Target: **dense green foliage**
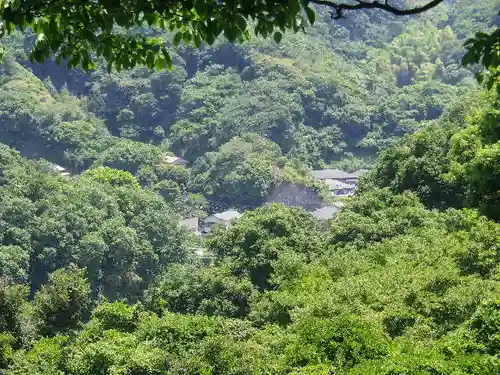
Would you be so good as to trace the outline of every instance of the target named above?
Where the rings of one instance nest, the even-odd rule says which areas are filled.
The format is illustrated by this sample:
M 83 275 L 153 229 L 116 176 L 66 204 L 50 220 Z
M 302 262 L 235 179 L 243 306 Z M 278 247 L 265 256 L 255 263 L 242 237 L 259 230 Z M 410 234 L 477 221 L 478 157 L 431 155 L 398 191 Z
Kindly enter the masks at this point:
M 371 174 L 365 178 L 362 193 L 347 202 L 346 207 L 327 228 L 303 210 L 274 203 L 246 213 L 229 228 L 216 230 L 206 243 L 208 253 L 213 255 L 210 265 L 187 256 L 187 238 L 175 227 L 170 205 L 150 189 L 143 190 L 130 173 L 103 167 L 89 170 L 80 177 L 50 176 L 42 163 L 29 162 L 5 146 L 2 152 L 2 224 L 4 228 L 0 292 L 1 363 L 4 374 L 247 374 L 446 375 L 495 375 L 500 369 L 499 345 L 500 329 L 500 224 L 493 208 L 499 205 L 497 166 L 483 168 L 482 156 L 498 145 L 498 99 L 489 94 L 472 94 L 465 110 L 463 100 L 448 109 L 433 129 L 427 127 L 384 153 Z M 492 192 L 474 200 L 477 185 Z M 459 148 L 466 136 L 475 147 Z M 403 176 L 423 176 L 416 183 Z M 98 225 L 84 223 L 89 214 Z M 457 182 L 455 178 L 471 178 L 470 183 Z M 42 232 L 50 226 L 55 236 Z M 41 274 L 40 261 L 45 269 L 50 275 Z M 69 199 L 80 209 L 73 211 Z M 93 254 L 100 252 L 100 264 Z M 488 183 L 476 182 L 485 177 Z
M 124 296 L 136 296 L 167 263 L 186 260 L 188 235 L 177 226 L 178 218 L 171 207 L 158 195 L 153 192 L 141 189 L 134 177 L 127 172 L 101 168 L 87 171 L 79 178 L 49 175 L 50 166 L 25 160 L 12 150 L 2 145 L 0 152 L 0 168 L 2 172 L 0 222 L 1 231 L 0 242 L 2 249 L 0 261 L 3 277 L 10 282 L 30 282 L 33 291 L 46 281 L 48 273 L 69 266 L 85 267 L 94 292 L 101 292 L 112 299 Z
M 49 1 L 29 1 L 5 1 L 0 4 L 0 35 L 11 34 L 17 29 L 27 29 L 35 35 L 30 41 L 30 61 L 42 62 L 55 55 L 58 64 L 65 60 L 68 67 L 81 67 L 86 71 L 97 67 L 99 60 L 105 60 L 108 73 L 114 68 L 118 71 L 133 68 L 137 65 L 160 69 L 172 66 L 172 57 L 169 51 L 169 46 L 177 46 L 182 42 L 186 45 L 193 45 L 198 48 L 204 43 L 212 45 L 221 34 L 230 42 L 249 40 L 251 31 L 264 38 L 272 35 L 275 42 L 280 43 L 286 31 L 305 31 L 307 26 L 315 23 L 316 15 L 313 4 L 321 6 L 323 11 L 329 11 L 330 21 L 342 19 L 345 11 L 360 11 L 368 9 L 378 9 L 397 15 L 414 15 L 439 7 L 445 0 L 431 0 L 416 3 L 406 0 L 400 0 L 395 4 L 376 1 L 360 1 L 350 2 L 323 0 L 289 0 L 285 2 L 273 0 L 237 0 L 231 1 L 201 0 L 181 2 L 131 1 L 116 3 L 104 1 L 78 2 L 65 0 Z M 468 53 L 462 62 L 466 65 L 480 62 L 486 69 L 486 74 L 480 75 L 480 81 L 486 79 L 489 89 L 499 80 L 500 46 L 498 39 L 500 28 L 490 33 L 479 33 L 465 43 Z M 460 9 L 460 3 L 454 5 Z
M 219 38 L 210 46 L 193 49 L 182 43 L 169 51 L 175 64 L 171 70 L 153 71 L 143 66 L 108 75 L 101 61 L 88 73 L 62 68 L 49 58 L 43 65 L 28 63 L 32 35 L 15 31 L 3 40 L 5 55 L 0 86 L 0 141 L 19 150 L 27 157 L 43 157 L 76 172 L 100 165 L 126 170 L 136 176 L 141 185 L 160 192 L 181 211 L 185 206 L 180 195 L 190 194 L 184 215 L 207 210 L 199 193 L 226 206 L 243 205 L 256 208 L 284 182 L 318 191 L 305 172 L 308 166 L 315 168 L 331 165 L 351 169 L 370 165 L 378 151 L 394 144 L 397 139 L 422 127 L 426 122 L 439 118 L 445 108 L 455 97 L 463 95 L 476 85 L 473 72 L 463 68 L 460 61 L 465 52 L 463 43 L 478 32 L 494 33 L 497 22 L 498 3 L 493 0 L 475 2 L 461 1 L 442 4 L 431 11 L 410 19 L 381 14 L 375 11 L 352 12 L 346 19 L 334 22 L 324 9 L 317 12 L 315 25 L 300 33 L 284 35 L 279 44 L 258 37 L 241 45 L 232 45 Z M 193 168 L 173 182 L 162 161 L 172 152 L 187 159 Z M 223 164 L 242 140 L 248 144 L 238 162 Z M 261 138 L 247 134 L 255 134 L 276 144 L 267 143 L 265 159 L 255 161 L 256 151 L 262 148 Z M 270 166 L 262 160 L 273 158 Z M 275 172 L 285 165 L 283 174 Z M 224 168 L 232 169 L 221 177 Z M 128 11 L 127 5 L 116 12 Z M 233 188 L 232 179 L 239 181 Z M 94 5 L 88 5 L 92 15 Z M 68 33 L 69 38 L 80 36 Z
M 168 40 L 177 46 L 181 41 L 198 46 L 204 41 L 211 45 L 222 32 L 230 42 L 248 39 L 251 28 L 255 30 L 255 34 L 265 36 L 274 34 L 274 39 L 280 41 L 282 33 L 287 29 L 297 31 L 304 28 L 305 24 L 314 22 L 314 11 L 301 1 L 293 0 L 286 3 L 278 1 L 259 1 L 249 0 L 226 3 L 209 0 L 167 3 L 156 1 L 129 1 L 118 3 L 112 3 L 104 1 L 86 2 L 58 1 L 36 2 L 30 1 L 8 2 L 1 3 L 0 18 L 2 22 L 2 34 L 11 32 L 17 27 L 22 29 L 29 28 L 35 33 L 36 38 L 30 59 L 42 62 L 54 53 L 59 60 L 68 58 L 68 67 L 81 66 L 86 70 L 95 67 L 95 59 L 102 57 L 108 62 L 108 72 L 114 67 L 119 71 L 123 68 L 132 68 L 138 65 L 145 65 L 149 68 L 164 68 L 172 66 L 172 60 L 165 45 Z M 157 34 L 168 31 L 177 31 L 173 37 Z M 246 25 L 250 21 L 256 25 Z
M 191 171 L 194 175 L 192 183 L 194 189 L 201 192 L 210 199 L 218 199 L 223 201 L 249 205 L 263 202 L 270 192 L 275 190 L 281 183 L 298 183 L 316 190 L 318 194 L 326 197 L 327 192 L 322 191 L 320 184 L 316 183 L 301 164 L 282 157 L 278 146 L 274 143 L 252 134 L 246 134 L 241 137 L 235 137 L 220 147 L 219 151 L 207 153 L 196 161 Z
M 329 14 L 319 12 L 313 30 L 281 37 L 279 46 L 260 38 L 236 47 L 218 40 L 212 46 L 194 50 L 182 44 L 171 52 L 176 66 L 170 71 L 153 72 L 143 67 L 108 75 L 99 60 L 95 72 L 67 72 L 48 59 L 45 65 L 28 64 L 23 46 L 32 43 L 32 35 L 14 32 L 4 42 L 7 57 L 0 70 L 0 234 L 0 375 L 499 375 L 500 366 L 500 101 L 494 90 L 484 91 L 477 87 L 473 72 L 460 67 L 463 42 L 477 32 L 496 33 L 490 17 L 497 10 L 497 1 L 459 1 L 442 3 L 435 11 L 406 21 L 362 11 L 332 26 Z M 333 221 L 319 221 L 303 209 L 270 202 L 306 202 L 313 209 L 327 200 L 325 188 L 311 178 L 309 167 L 340 166 L 350 169 L 372 165 L 372 171 L 362 179 L 361 187 Z M 219 207 L 251 208 L 229 226 L 198 240 L 179 224 L 181 217 L 203 216 Z M 72 4 L 74 11 L 87 7 L 92 17 L 101 2 Z M 75 26 L 62 17 L 54 19 L 64 33 Z M 188 166 L 172 164 L 173 154 L 185 157 Z M 220 22 L 229 3 L 224 2 L 214 22 Z M 114 18 L 136 4 L 125 2 Z M 374 153 L 385 149 L 376 162 Z
M 495 220 L 500 220 L 499 191 L 500 133 L 499 129 L 500 117 L 500 100 L 492 94 L 482 94 L 470 98 L 467 102 L 447 113 L 436 123 L 432 123 L 422 131 L 410 136 L 395 147 L 382 153 L 377 166 L 367 180 L 367 184 L 374 183 L 379 186 L 388 186 L 395 192 L 414 190 L 428 207 L 476 207 L 487 216 Z

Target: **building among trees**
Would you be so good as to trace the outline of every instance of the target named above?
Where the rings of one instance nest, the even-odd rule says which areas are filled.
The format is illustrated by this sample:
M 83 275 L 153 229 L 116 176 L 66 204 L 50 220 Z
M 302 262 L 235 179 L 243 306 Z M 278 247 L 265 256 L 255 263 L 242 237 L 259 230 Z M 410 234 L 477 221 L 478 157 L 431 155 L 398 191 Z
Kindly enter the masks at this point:
M 173 155 L 168 155 L 163 158 L 163 161 L 168 164 L 179 165 L 186 166 L 189 162 L 181 157 Z
M 241 213 L 235 210 L 229 210 L 211 215 L 204 219 L 203 224 L 203 232 L 208 233 L 212 232 L 215 228 L 220 227 L 229 227 L 231 223 L 242 215 Z
M 367 171 L 366 169 L 360 169 L 353 172 L 347 172 L 342 170 L 336 169 L 323 169 L 321 170 L 313 170 L 312 175 L 318 180 L 322 181 L 327 185 L 329 190 L 333 196 L 349 196 L 354 195 L 358 182 L 359 177 Z

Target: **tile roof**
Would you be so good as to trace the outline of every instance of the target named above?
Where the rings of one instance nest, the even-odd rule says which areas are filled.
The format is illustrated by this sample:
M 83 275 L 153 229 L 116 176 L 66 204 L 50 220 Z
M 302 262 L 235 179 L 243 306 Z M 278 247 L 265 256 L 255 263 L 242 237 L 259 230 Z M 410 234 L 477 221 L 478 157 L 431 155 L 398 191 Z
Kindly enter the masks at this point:
M 344 179 L 353 177 L 348 173 L 344 171 L 337 169 L 324 169 L 320 170 L 314 170 L 312 171 L 312 175 L 316 178 L 321 180 L 328 179 Z
M 180 157 L 176 156 L 165 156 L 163 159 L 166 163 L 171 164 L 186 164 L 189 162 L 184 159 Z
M 233 210 L 230 210 L 219 213 L 216 213 L 212 215 L 219 219 L 225 221 L 230 221 L 240 217 L 242 214 L 237 211 Z

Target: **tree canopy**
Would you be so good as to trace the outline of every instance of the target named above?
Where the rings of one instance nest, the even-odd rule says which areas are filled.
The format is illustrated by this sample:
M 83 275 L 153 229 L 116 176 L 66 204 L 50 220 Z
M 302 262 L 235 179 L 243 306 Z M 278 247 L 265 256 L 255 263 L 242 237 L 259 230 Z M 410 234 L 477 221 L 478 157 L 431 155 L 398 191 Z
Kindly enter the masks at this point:
M 500 131 L 499 96 L 475 82 L 476 67 L 463 68 L 464 43 L 480 31 L 487 40 L 498 27 L 490 18 L 498 9 L 498 0 L 442 2 L 431 11 L 407 19 L 375 8 L 411 9 L 409 1 L 343 2 L 340 20 L 334 5 L 316 7 L 315 25 L 303 32 L 282 34 L 275 41 L 258 36 L 244 44 L 227 43 L 221 36 L 211 46 L 189 47 L 181 34 L 178 47 L 165 31 L 148 27 L 139 13 L 139 24 L 112 26 L 110 33 L 126 40 L 160 37 L 175 63 L 171 70 L 155 70 L 139 66 L 106 75 L 106 62 L 95 54 L 96 70 L 66 69 L 49 57 L 43 65 L 28 61 L 36 35 L 30 30 L 14 30 L 1 41 L 6 53 L 0 72 L 0 374 L 5 375 L 498 375 L 500 371 Z M 313 178 L 312 168 L 371 169 L 361 177 L 356 195 L 333 203 L 326 185 Z M 89 11 L 119 7 L 111 3 L 46 1 L 41 11 L 52 8 L 56 24 L 67 14 L 68 28 L 83 26 Z M 216 223 L 206 235 L 188 233 L 210 213 L 208 222 L 229 216 L 215 214 L 227 208 L 246 210 L 226 226 Z M 312 213 L 318 206 L 338 210 L 334 219 L 320 220 Z M 485 40 L 482 53 L 468 57 L 479 62 L 491 43 Z M 140 3 L 125 2 L 123 11 L 139 9 Z M 30 3 L 12 2 L 1 5 L 20 9 Z M 314 2 L 300 4 L 303 18 Z M 219 1 L 216 5 L 227 12 L 232 3 Z M 196 5 L 183 2 L 178 9 L 196 9 Z M 165 2 L 164 11 L 174 9 L 176 3 Z M 259 21 L 249 19 L 247 29 L 255 28 Z M 37 14 L 36 22 L 50 16 Z
M 248 40 L 252 30 L 256 36 L 272 36 L 278 44 L 287 30 L 298 31 L 315 22 L 316 14 L 312 4 L 332 9 L 331 20 L 337 20 L 343 17 L 345 11 L 380 10 L 399 16 L 406 16 L 422 13 L 438 6 L 444 0 L 429 0 L 415 5 L 408 1 L 403 1 L 393 5 L 388 2 L 355 0 L 346 3 L 329 0 L 290 0 L 286 2 L 273 0 L 236 0 L 232 1 L 198 0 L 165 2 L 159 1 L 124 1 L 120 2 L 48 0 L 44 1 L 5 1 L 1 3 L 0 16 L 2 33 L 11 33 L 17 28 L 30 28 L 35 36 L 30 58 L 34 61 L 43 62 L 54 54 L 58 62 L 65 61 L 69 67 L 81 66 L 84 70 L 93 69 L 100 58 L 106 61 L 108 71 L 134 68 L 139 65 L 160 69 L 172 66 L 172 58 L 169 49 L 170 44 L 176 46 L 181 42 L 198 47 L 203 43 L 212 44 L 221 34 L 230 42 Z M 469 51 L 463 62 L 467 64 L 481 62 L 490 73 L 487 80 L 490 87 L 499 79 L 498 67 L 500 62 L 499 28 L 490 35 L 482 32 L 465 44 Z
M 6 178 L 2 190 L 13 202 L 4 201 L 0 225 L 6 230 L 2 242 L 6 248 L 0 275 L 0 371 L 8 375 L 35 374 L 103 375 L 126 374 L 211 374 L 257 375 L 262 374 L 327 375 L 333 373 L 352 375 L 457 375 L 497 375 L 499 370 L 500 296 L 500 225 L 498 216 L 483 207 L 497 207 L 499 191 L 488 191 L 476 200 L 473 195 L 482 177 L 494 188 L 500 178 L 484 160 L 491 160 L 499 141 L 497 131 L 497 103 L 490 92 L 469 100 L 473 108 L 453 107 L 442 117 L 442 130 L 431 143 L 429 129 L 424 129 L 385 153 L 365 182 L 361 193 L 348 201 L 336 219 L 323 226 L 309 212 L 275 203 L 246 213 L 229 228 L 215 230 L 205 245 L 214 262 L 208 263 L 187 257 L 162 263 L 164 269 L 158 272 L 155 262 L 143 262 L 140 251 L 129 255 L 120 251 L 131 247 L 132 229 L 145 241 L 150 241 L 154 254 L 164 254 L 163 227 L 156 226 L 160 218 L 152 208 L 132 215 L 108 237 L 96 242 L 97 235 L 110 229 L 102 221 L 90 237 L 54 255 L 63 265 L 36 285 L 19 277 L 16 267 L 30 271 L 40 260 L 35 257 L 9 256 L 16 251 L 33 253 L 25 222 L 36 221 L 37 212 L 29 206 L 53 202 L 51 192 L 32 184 L 21 192 L 19 179 L 28 172 L 33 180 L 50 182 L 45 172 L 5 147 L 0 155 Z M 133 207 L 125 196 L 141 191 L 129 172 L 114 173 L 110 167 L 98 167 L 83 174 L 72 184 L 102 184 L 109 210 L 117 217 L 128 212 L 113 208 L 115 195 L 119 204 Z M 110 301 L 101 294 L 96 296 L 94 272 L 114 273 L 102 286 L 106 292 L 119 276 L 124 280 L 132 275 L 119 269 L 125 257 L 138 264 L 125 266 L 139 278 L 151 272 L 157 277 L 145 286 L 145 295 L 122 293 L 120 301 Z M 114 265 L 84 262 L 85 270 L 63 262 L 62 256 L 83 246 L 108 257 L 117 254 Z M 65 218 L 72 223 L 51 222 L 54 229 L 66 226 L 76 241 L 78 217 L 74 212 Z M 452 183 L 457 177 L 469 181 L 464 193 L 434 182 L 441 178 Z M 474 149 L 461 148 L 463 137 L 476 138 Z M 406 169 L 426 178 L 417 181 L 405 180 Z M 436 155 L 438 142 L 449 144 L 445 157 Z M 440 186 L 455 199 L 441 200 Z M 454 202 L 464 198 L 469 208 L 460 208 Z M 122 289 L 137 292 L 136 284 L 122 285 Z M 388 165 L 399 152 L 400 164 Z M 438 159 L 444 159 L 442 165 L 429 169 Z M 81 206 L 87 213 L 96 212 L 91 207 Z M 147 199 L 162 208 L 151 194 Z M 51 184 L 65 184 L 58 177 Z M 79 202 L 75 195 L 68 202 Z

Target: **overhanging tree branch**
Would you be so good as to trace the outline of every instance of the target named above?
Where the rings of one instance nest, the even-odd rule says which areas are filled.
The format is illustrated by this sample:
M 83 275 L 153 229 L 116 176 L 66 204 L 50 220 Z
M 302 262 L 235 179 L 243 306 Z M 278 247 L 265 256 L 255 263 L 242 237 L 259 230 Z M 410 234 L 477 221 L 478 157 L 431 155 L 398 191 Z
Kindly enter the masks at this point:
M 382 2 L 376 1 L 371 2 L 367 1 L 357 0 L 355 4 L 342 3 L 338 3 L 327 0 L 310 0 L 311 3 L 326 6 L 333 8 L 335 12 L 331 17 L 335 19 L 339 19 L 343 17 L 343 11 L 346 10 L 375 9 L 379 9 L 399 16 L 419 14 L 437 6 L 445 0 L 433 0 L 421 6 L 407 9 L 403 9 L 389 5 L 388 0 Z

